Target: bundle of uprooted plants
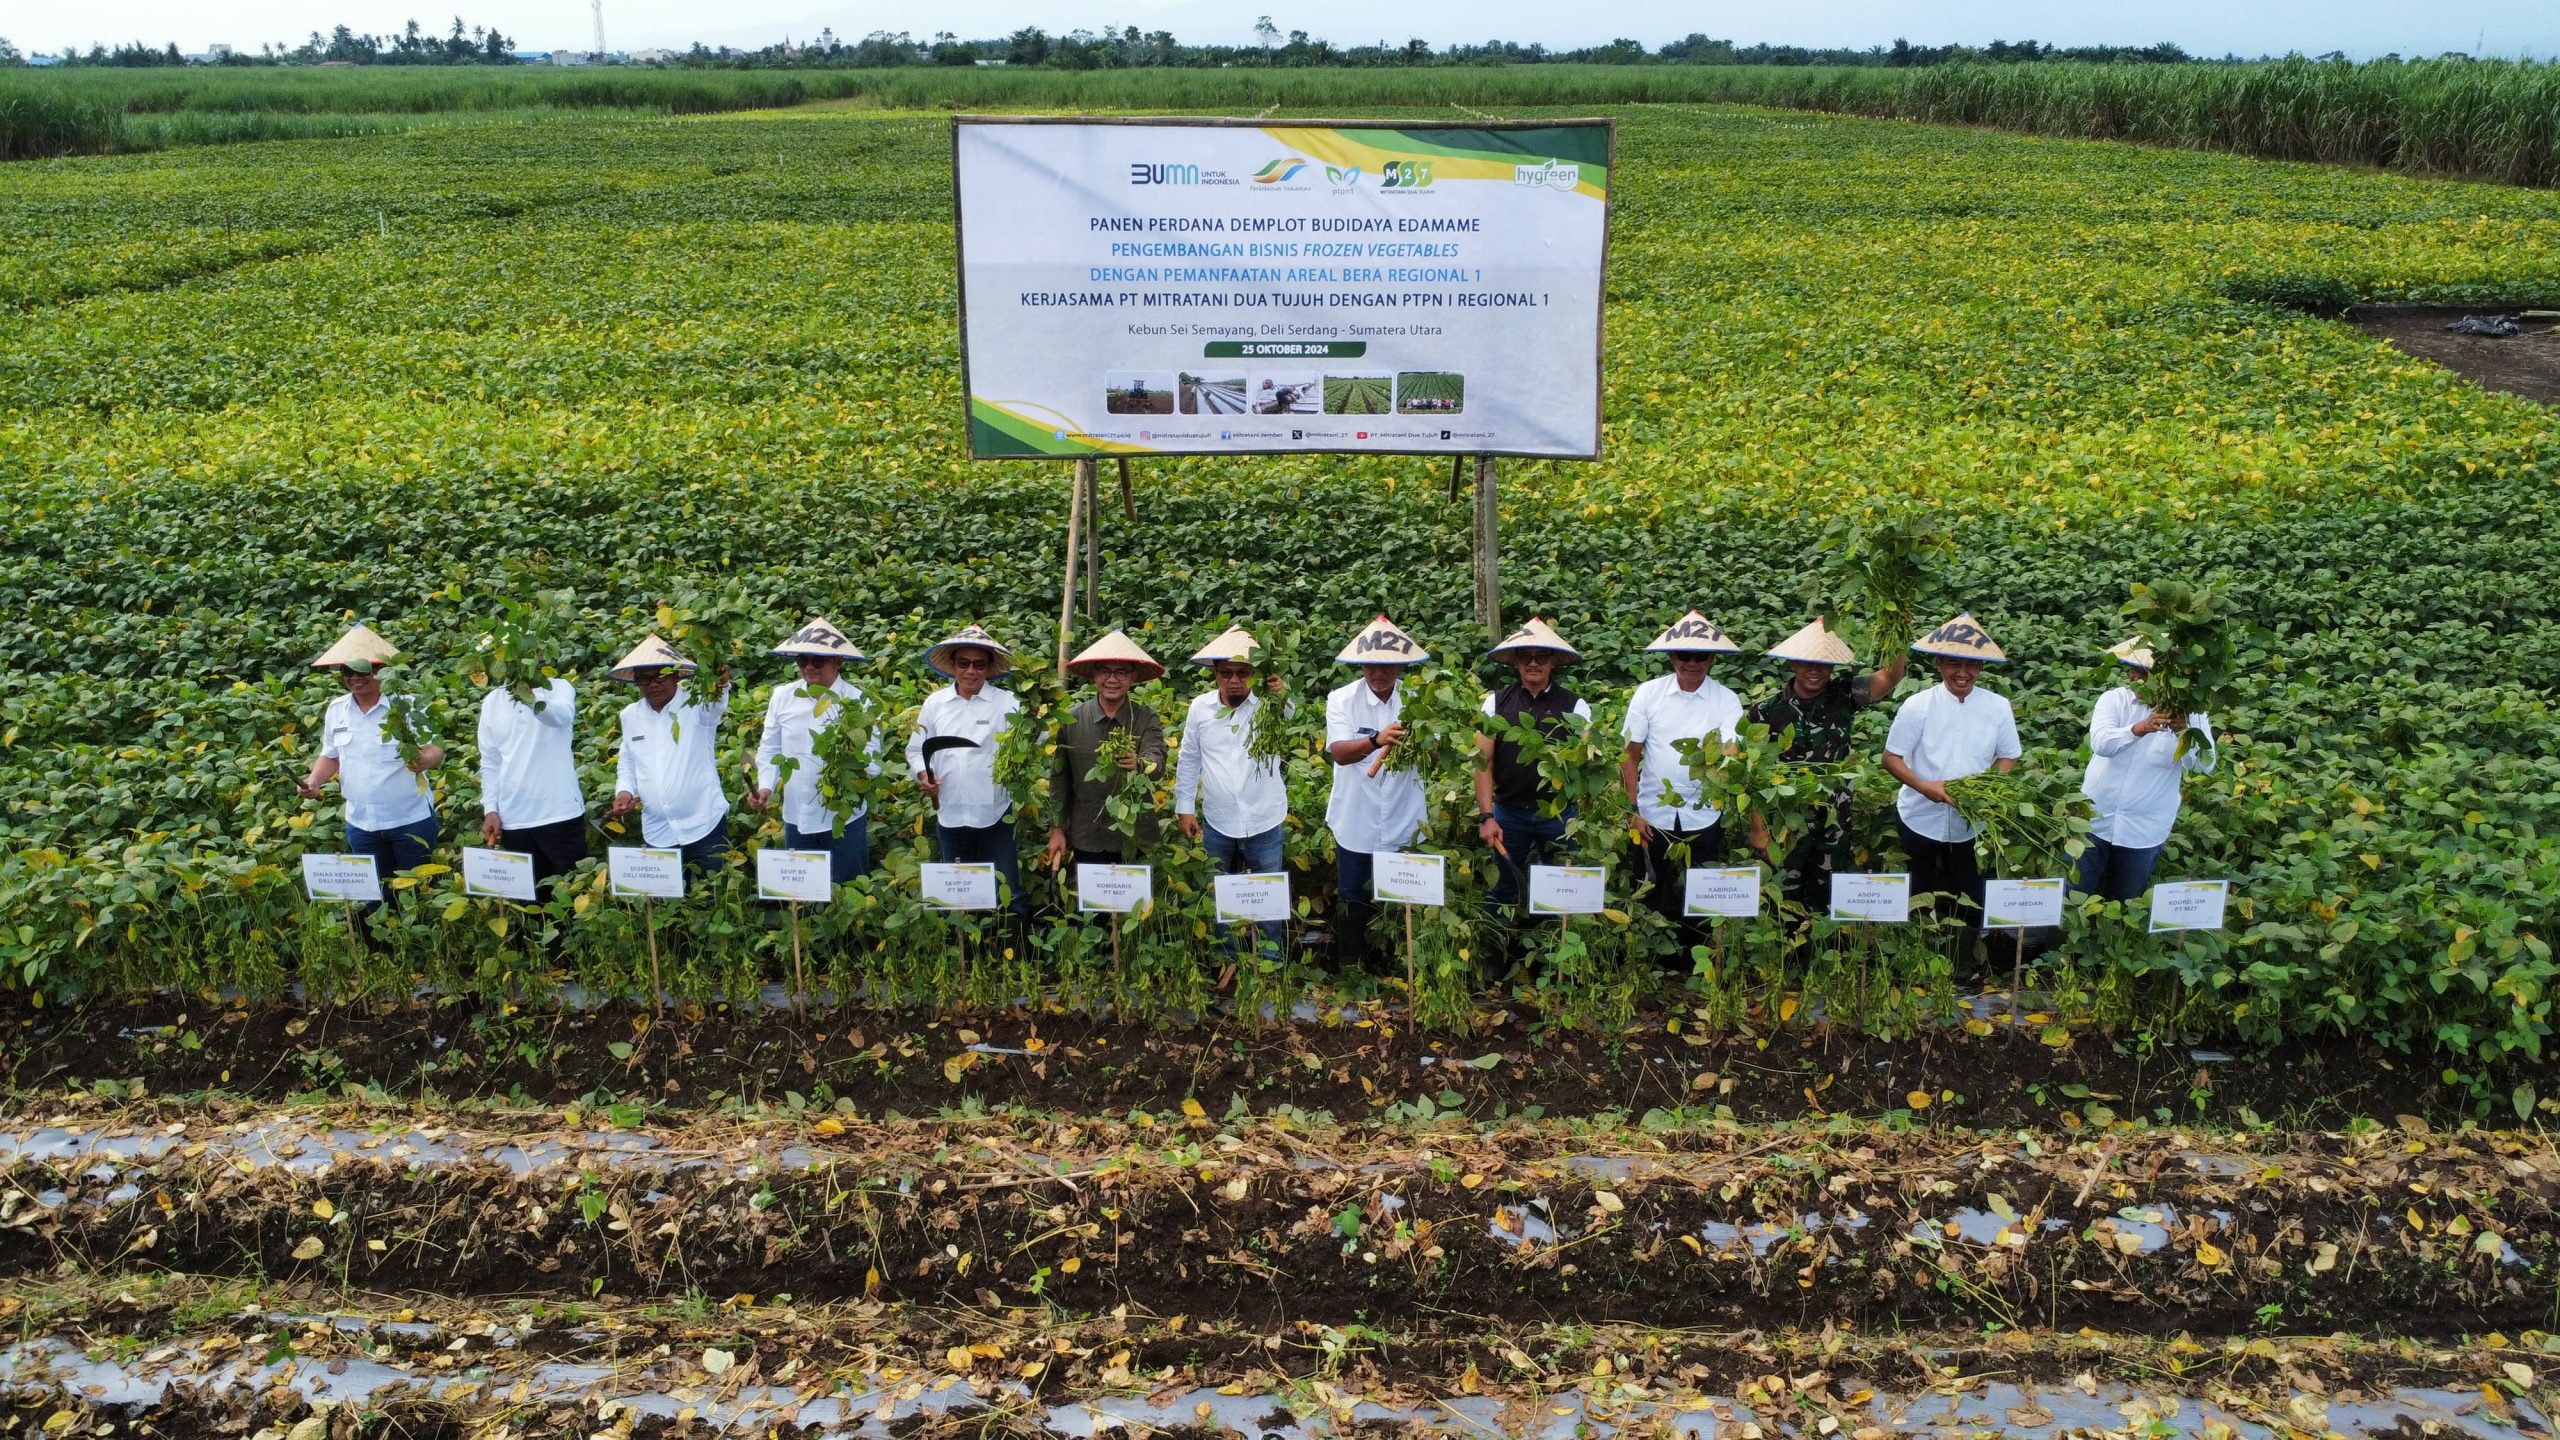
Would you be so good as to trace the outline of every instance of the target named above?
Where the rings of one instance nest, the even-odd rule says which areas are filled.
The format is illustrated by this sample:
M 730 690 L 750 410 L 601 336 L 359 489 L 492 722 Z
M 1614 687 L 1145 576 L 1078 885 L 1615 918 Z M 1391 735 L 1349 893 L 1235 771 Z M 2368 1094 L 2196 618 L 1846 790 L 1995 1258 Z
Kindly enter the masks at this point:
M 2092 810 L 2064 772 L 2021 769 L 1995 770 L 1944 782 L 1949 801 L 1976 831 L 1979 843 L 1989 852 L 1999 874 L 2014 878 L 2062 874 L 2085 846 Z
M 2156 712 L 2180 718 L 2227 709 L 2241 699 L 2240 677 L 2265 660 L 2265 632 L 2253 623 L 2234 615 L 2228 591 L 2220 585 L 2196 586 L 2175 580 L 2151 585 L 2136 583 L 2120 613 L 2133 628 L 2135 642 L 2151 650 L 2154 663 L 2136 689 L 2142 701 Z M 2182 759 L 2195 740 L 2195 732 L 2181 731 L 2177 753 Z

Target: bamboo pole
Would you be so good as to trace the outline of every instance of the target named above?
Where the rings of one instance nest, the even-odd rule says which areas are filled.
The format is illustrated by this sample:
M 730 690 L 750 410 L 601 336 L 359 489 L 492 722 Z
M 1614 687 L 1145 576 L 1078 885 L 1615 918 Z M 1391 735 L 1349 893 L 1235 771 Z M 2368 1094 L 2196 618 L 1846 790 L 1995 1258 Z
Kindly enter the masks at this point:
M 1101 560 L 1099 542 L 1099 517 L 1100 503 L 1098 461 L 1082 462 L 1081 477 L 1086 488 L 1084 503 L 1084 579 L 1085 587 L 1084 612 L 1087 619 L 1092 619 L 1098 609 L 1098 589 Z
M 1117 466 L 1120 495 L 1124 520 L 1134 525 L 1138 517 L 1135 510 L 1130 459 L 1125 456 L 1118 458 Z
M 1062 597 L 1057 636 L 1057 657 L 1059 674 L 1063 675 L 1070 644 L 1077 569 L 1077 546 L 1081 527 L 1084 496 L 1094 461 L 1088 458 L 1075 461 L 1075 475 L 1071 488 L 1070 509 L 1066 535 Z
M 1480 455 L 1475 458 L 1473 504 L 1473 578 L 1477 619 L 1493 640 L 1503 635 L 1499 584 L 1497 482 L 1496 460 L 1492 456 Z

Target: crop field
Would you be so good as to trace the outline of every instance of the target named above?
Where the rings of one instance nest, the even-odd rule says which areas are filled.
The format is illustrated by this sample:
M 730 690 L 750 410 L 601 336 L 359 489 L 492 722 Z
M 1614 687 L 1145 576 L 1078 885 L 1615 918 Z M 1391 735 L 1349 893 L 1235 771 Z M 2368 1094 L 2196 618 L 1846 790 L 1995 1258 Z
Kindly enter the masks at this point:
M 1389 412 L 1393 383 L 1392 376 L 1327 376 L 1324 380 L 1322 412 L 1329 414 L 1384 414 Z
M 1443 372 L 1406 372 L 1396 376 L 1396 394 L 1399 413 L 1457 413 L 1464 409 L 1465 376 Z
M 864 647 L 862 720 L 900 735 L 930 684 L 923 649 L 972 618 L 1015 647 L 1032 719 L 997 757 L 1027 790 L 1026 859 L 1045 829 L 1066 467 L 965 459 L 943 118 L 868 109 L 730 117 L 588 115 L 0 166 L 0 600 L 0 1431 L 54 1436 L 835 1433 L 1092 1435 L 1097 1424 L 1299 1438 L 1409 1423 L 1439 1434 L 2233 1436 L 2549 1434 L 2560 1193 L 2549 1052 L 2560 825 L 2560 450 L 2546 413 L 2272 299 L 2560 301 L 2560 196 L 2528 189 L 1788 112 L 1664 105 L 1619 114 L 1601 460 L 1501 466 L 1502 599 L 1570 637 L 1599 723 L 1543 758 L 1582 809 L 1568 851 L 1610 870 L 1610 913 L 1506 934 L 1465 784 L 1488 639 L 1472 622 L 1468 511 L 1444 462 L 1376 456 L 1142 461 L 1104 511 L 1096 613 L 1173 662 L 1235 619 L 1276 642 L 1301 938 L 1333 923 L 1317 701 L 1343 639 L 1385 609 L 1433 650 L 1410 698 L 1454 904 L 1395 921 L 1389 974 L 1345 970 L 1322 948 L 1239 960 L 1209 924 L 1207 861 L 1168 828 L 1153 915 L 1117 928 L 1064 913 L 1044 871 L 1025 934 L 921 905 L 924 805 L 896 773 L 869 789 L 876 874 L 792 915 L 756 902 L 748 868 L 649 911 L 607 895 L 592 862 L 541 906 L 465 896 L 449 866 L 480 820 L 470 717 L 489 667 L 527 647 L 578 680 L 577 759 L 599 813 L 613 777 L 613 661 L 652 628 L 728 656 L 743 688 L 719 744 L 732 787 L 782 635 L 822 611 Z M 1654 634 L 1693 604 L 1754 651 L 1715 670 L 1748 700 L 1782 677 L 1755 652 L 1824 613 L 1870 658 L 1888 645 L 1830 535 L 1927 524 L 1926 614 L 1972 610 L 2005 649 L 2035 810 L 2069 797 L 2133 584 L 2221 583 L 2262 629 L 2159 873 L 2232 882 L 2225 930 L 2153 935 L 2143 907 L 2080 902 L 2013 998 L 2010 949 L 1939 926 L 1727 921 L 1687 954 L 1633 894 L 1616 730 Z M 302 666 L 354 619 L 387 633 L 453 758 L 435 776 L 444 841 L 367 925 L 301 898 L 299 856 L 339 848 L 341 808 L 293 794 L 331 687 Z M 1897 869 L 1889 785 L 1869 758 L 1851 768 L 1860 863 Z M 1257 392 L 1259 375 L 1167 375 L 1149 398 Z M 1182 669 L 1138 696 L 1171 717 L 1206 680 Z M 777 842 L 779 820 L 734 809 L 738 850 Z M 2059 855 L 2023 841 L 2001 873 L 2054 874 Z

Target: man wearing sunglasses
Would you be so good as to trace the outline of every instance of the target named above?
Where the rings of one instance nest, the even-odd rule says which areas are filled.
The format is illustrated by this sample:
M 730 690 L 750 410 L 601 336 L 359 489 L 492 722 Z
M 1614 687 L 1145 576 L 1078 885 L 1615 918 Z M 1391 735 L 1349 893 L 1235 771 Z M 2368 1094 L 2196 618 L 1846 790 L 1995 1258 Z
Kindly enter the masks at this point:
M 1720 864 L 1727 846 L 1720 811 L 1702 802 L 1701 787 L 1674 743 L 1718 737 L 1730 742 L 1742 718 L 1742 703 L 1728 687 L 1710 676 L 1717 656 L 1740 653 L 1740 647 L 1698 610 L 1692 609 L 1646 648 L 1667 657 L 1671 672 L 1643 682 L 1630 698 L 1624 726 L 1625 751 L 1620 777 L 1637 815 L 1636 827 L 1643 854 L 1649 906 L 1675 926 L 1683 969 L 1691 950 L 1709 939 L 1704 922 L 1685 917 L 1686 870 Z
M 1053 869 L 1064 867 L 1071 855 L 1077 864 L 1115 864 L 1123 861 L 1131 828 L 1140 842 L 1152 843 L 1157 831 L 1147 792 L 1164 768 L 1167 752 L 1162 724 L 1151 708 L 1129 699 L 1134 686 L 1162 676 L 1165 668 L 1120 630 L 1115 630 L 1067 662 L 1067 674 L 1092 680 L 1095 692 L 1073 706 L 1059 734 L 1052 790 L 1058 805 L 1058 819 L 1049 832 L 1045 857 Z M 1133 827 L 1114 819 L 1111 802 L 1130 784 L 1138 785 L 1140 810 Z M 1106 745 L 1117 751 L 1116 759 L 1096 778 L 1097 763 Z M 1126 731 L 1131 739 L 1114 744 L 1116 734 Z

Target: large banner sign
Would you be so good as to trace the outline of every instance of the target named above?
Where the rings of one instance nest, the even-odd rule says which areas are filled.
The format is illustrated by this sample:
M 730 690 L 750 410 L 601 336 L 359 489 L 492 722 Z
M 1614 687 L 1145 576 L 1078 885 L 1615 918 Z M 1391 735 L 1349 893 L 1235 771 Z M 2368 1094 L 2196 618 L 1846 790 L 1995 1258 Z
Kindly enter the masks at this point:
M 1593 458 L 1599 451 L 1601 306 L 1613 127 L 1606 121 L 1477 126 L 1359 122 L 1314 127 L 1213 121 L 1062 121 L 959 118 L 954 126 L 964 364 L 972 455 L 980 459 L 1128 454 L 1447 453 Z

